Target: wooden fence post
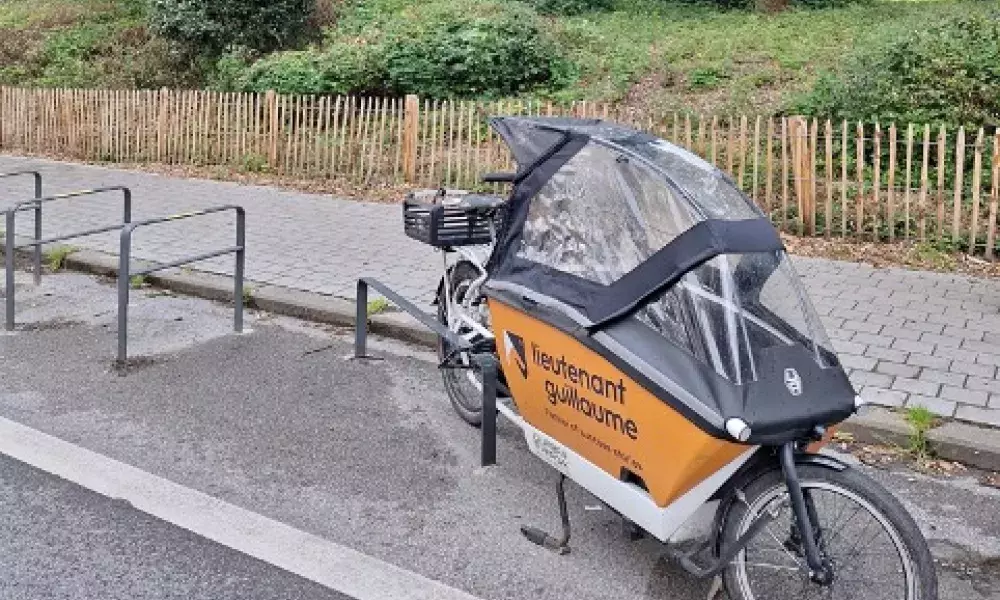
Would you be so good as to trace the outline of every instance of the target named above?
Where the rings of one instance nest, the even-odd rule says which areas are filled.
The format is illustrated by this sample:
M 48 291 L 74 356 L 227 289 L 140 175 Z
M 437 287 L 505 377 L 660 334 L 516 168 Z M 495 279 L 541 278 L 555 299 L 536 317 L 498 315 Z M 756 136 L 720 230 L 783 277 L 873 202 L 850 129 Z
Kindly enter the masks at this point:
M 810 139 L 809 122 L 803 117 L 791 117 L 790 122 L 790 145 L 792 153 L 791 161 L 793 182 L 797 203 L 796 227 L 799 234 L 805 233 L 807 222 L 811 222 L 811 217 L 814 213 L 811 196 L 813 188 L 812 183 L 812 159 L 809 140 Z
M 169 120 L 168 122 L 170 98 L 170 90 L 165 87 L 160 90 L 158 101 L 157 130 L 157 141 L 156 160 L 163 163 L 165 154 L 168 128 Z
M 268 160 L 268 164 L 273 168 L 277 168 L 278 150 L 278 139 L 279 119 L 277 103 L 277 96 L 275 90 L 267 90 L 265 97 L 266 112 L 268 116 L 268 136 L 269 141 Z
M 403 148 L 403 160 L 404 182 L 413 184 L 416 180 L 417 151 L 419 116 L 419 96 L 410 94 L 406 96 L 405 104 L 403 138 L 402 142 Z

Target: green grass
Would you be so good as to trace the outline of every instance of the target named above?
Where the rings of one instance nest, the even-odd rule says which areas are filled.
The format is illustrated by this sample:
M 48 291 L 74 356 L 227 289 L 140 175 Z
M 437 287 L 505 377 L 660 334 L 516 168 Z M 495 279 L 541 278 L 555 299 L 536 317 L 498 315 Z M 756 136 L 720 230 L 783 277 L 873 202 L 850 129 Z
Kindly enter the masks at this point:
M 772 16 L 741 11 L 720 11 L 704 5 L 673 4 L 659 0 L 619 0 L 616 11 L 553 21 L 551 25 L 581 71 L 575 87 L 563 93 L 568 99 L 619 100 L 627 97 L 637 82 L 647 81 L 641 101 L 655 105 L 713 112 L 773 111 L 783 107 L 788 95 L 806 89 L 823 69 L 833 69 L 856 44 L 875 44 L 903 30 L 918 28 L 946 15 L 989 10 L 994 3 L 975 1 L 879 1 L 836 9 L 795 9 Z

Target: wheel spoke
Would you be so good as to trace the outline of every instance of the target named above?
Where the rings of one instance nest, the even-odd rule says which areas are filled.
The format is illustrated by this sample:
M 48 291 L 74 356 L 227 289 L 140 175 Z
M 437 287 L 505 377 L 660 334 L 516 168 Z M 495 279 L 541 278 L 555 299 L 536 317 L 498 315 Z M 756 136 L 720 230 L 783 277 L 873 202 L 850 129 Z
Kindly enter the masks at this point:
M 788 507 L 780 505 L 784 492 L 780 486 L 750 502 L 747 513 L 742 517 L 742 531 L 763 514 L 776 511 L 781 513 L 763 528 L 767 535 L 761 535 L 734 561 L 741 592 L 736 597 L 749 600 L 815 599 L 820 600 L 913 600 L 911 588 L 916 571 L 904 548 L 906 543 L 887 516 L 882 514 L 861 491 L 820 480 L 805 482 L 815 513 L 814 529 L 819 529 L 818 539 L 823 556 L 834 565 L 833 585 L 823 586 L 813 583 L 807 575 L 806 560 L 794 531 L 795 520 Z

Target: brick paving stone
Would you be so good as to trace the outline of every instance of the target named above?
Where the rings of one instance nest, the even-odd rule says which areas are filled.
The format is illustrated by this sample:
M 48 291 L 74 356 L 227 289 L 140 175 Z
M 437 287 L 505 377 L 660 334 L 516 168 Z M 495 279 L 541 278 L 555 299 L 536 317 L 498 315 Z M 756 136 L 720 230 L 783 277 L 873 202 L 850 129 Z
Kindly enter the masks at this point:
M 909 352 L 932 353 L 935 347 L 934 344 L 925 342 L 902 339 L 898 339 L 893 341 L 891 348 L 902 350 Z
M 969 318 L 963 315 L 948 314 L 929 314 L 925 320 L 932 323 L 945 325 L 949 325 L 961 327 L 965 327 L 969 322 Z
M 914 352 L 915 353 L 909 353 L 905 361 L 906 363 L 914 366 L 925 367 L 941 370 L 947 370 L 951 363 L 951 359 L 923 354 Z
M 925 368 L 919 374 L 918 379 L 926 382 L 946 384 L 960 387 L 964 385 L 966 379 L 966 375 L 957 373 L 939 371 Z
M 971 404 L 981 406 L 986 406 L 989 399 L 986 391 L 978 391 L 965 388 L 960 388 L 946 385 L 942 387 L 939 397 L 949 400 L 964 404 Z
M 944 358 L 951 360 L 959 360 L 972 363 L 976 362 L 979 353 L 967 350 L 943 347 L 941 348 L 935 348 L 932 354 L 937 357 Z
M 910 340 L 915 341 L 920 340 L 922 335 L 929 335 L 918 330 L 904 327 L 900 327 L 884 326 L 881 332 L 884 336 Z
M 884 335 L 875 335 L 857 332 L 851 339 L 852 342 L 868 345 L 874 345 L 887 348 L 891 346 L 895 338 Z
M 979 353 L 976 359 L 977 363 L 996 366 L 1000 367 L 1000 355 L 996 354 L 988 353 Z
M 865 353 L 866 345 L 857 343 L 850 341 L 846 341 L 835 339 L 831 341 L 835 350 L 839 353 L 845 353 L 857 355 L 862 355 Z
M 941 384 L 902 377 L 897 377 L 892 384 L 892 389 L 915 394 L 927 396 L 937 396 L 941 388 Z
M 905 363 L 909 355 L 906 351 L 896 350 L 879 346 L 869 346 L 865 352 L 866 356 L 878 359 L 901 363 Z
M 908 329 L 929 333 L 940 334 L 943 332 L 945 325 L 934 323 L 927 321 L 918 321 L 906 320 L 900 325 Z M 874 315 L 868 319 L 873 321 Z M 894 317 L 884 317 L 887 319 L 891 319 Z M 882 323 L 888 325 L 892 323 Z
M 986 341 L 963 340 L 962 347 L 961 348 L 976 352 L 995 353 L 1000 353 L 1000 339 L 993 338 Z
M 909 394 L 901 391 L 887 390 L 881 388 L 868 386 L 863 388 L 859 393 L 863 400 L 869 403 L 889 407 L 898 408 L 904 405 Z
M 958 407 L 955 416 L 956 418 L 975 423 L 990 425 L 996 427 L 1000 427 L 1000 410 L 994 409 L 983 408 L 972 406 L 963 405 Z
M 878 334 L 883 326 L 877 323 L 871 322 L 870 320 L 866 321 L 855 321 L 846 318 L 842 326 L 846 329 L 867 334 Z
M 903 308 L 896 306 L 890 311 L 890 315 L 903 317 L 910 320 L 920 320 L 918 321 L 928 320 L 930 313 L 925 310 L 920 310 L 912 308 Z
M 916 377 L 921 370 L 919 367 L 915 367 L 888 361 L 879 361 L 875 371 L 899 377 Z
M 962 345 L 963 338 L 946 335 L 933 334 L 924 332 L 920 336 L 920 341 L 934 344 L 938 347 L 953 348 L 958 348 Z M 949 330 L 946 326 L 945 331 Z
M 993 393 L 1000 394 L 1000 380 L 994 379 L 988 379 L 977 377 L 969 377 L 966 383 L 966 387 L 975 390 L 981 390 Z
M 850 379 L 856 388 L 862 388 L 868 386 L 886 389 L 890 387 L 894 377 L 888 375 L 865 371 L 861 371 L 855 370 L 850 373 Z
M 989 365 L 969 363 L 957 360 L 953 361 L 949 369 L 952 372 L 965 374 L 983 378 L 992 379 L 996 373 L 996 367 Z
M 976 330 L 963 327 L 945 326 L 943 331 L 943 335 L 961 339 L 968 339 L 978 341 L 983 340 L 984 333 L 982 329 Z
M 842 365 L 847 368 L 865 370 L 872 370 L 878 362 L 876 359 L 852 354 L 841 353 L 838 356 Z
M 929 397 L 917 395 L 910 395 L 907 400 L 906 407 L 923 407 L 937 415 L 945 417 L 952 417 L 955 413 L 957 406 L 955 402 L 933 397 Z

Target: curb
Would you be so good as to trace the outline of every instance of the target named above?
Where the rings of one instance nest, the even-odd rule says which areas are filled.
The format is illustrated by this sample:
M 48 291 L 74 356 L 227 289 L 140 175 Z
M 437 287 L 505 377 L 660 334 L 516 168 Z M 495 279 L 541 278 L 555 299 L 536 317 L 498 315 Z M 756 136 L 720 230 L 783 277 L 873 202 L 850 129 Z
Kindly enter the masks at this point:
M 1000 471 L 1000 430 L 979 426 L 957 421 L 949 421 L 928 431 L 927 437 L 931 451 L 936 457 L 991 471 Z M 907 446 L 911 427 L 906 423 L 903 414 L 875 406 L 868 406 L 840 426 L 839 430 L 852 434 L 857 442 Z
M 309 321 L 354 328 L 356 304 L 346 299 L 278 286 L 248 282 L 247 288 L 252 290 L 252 300 L 249 307 Z M 950 421 L 929 431 L 927 435 L 931 448 L 937 457 L 992 471 L 1000 471 L 1000 430 L 954 421 Z M 840 430 L 852 434 L 857 442 L 906 446 L 910 430 L 902 415 L 877 406 L 868 406 L 840 426 Z M 187 295 L 228 303 L 232 300 L 233 286 L 232 277 L 198 271 L 148 275 L 147 280 L 156 286 Z M 371 333 L 434 348 L 438 337 L 403 312 L 372 315 L 369 320 Z M 90 250 L 79 250 L 66 257 L 65 266 L 69 269 L 113 278 L 117 276 L 118 261 L 116 256 Z M 138 260 L 133 263 L 146 266 L 156 264 Z
M 279 286 L 246 281 L 244 287 L 252 293 L 247 307 L 314 322 L 353 328 L 355 323 L 356 303 L 341 298 Z M 199 271 L 174 273 L 151 273 L 145 280 L 156 286 L 182 294 L 230 304 L 233 297 L 233 277 Z M 437 336 L 404 313 L 391 312 L 369 316 L 369 333 L 436 348 Z M 89 250 L 79 250 L 66 257 L 65 266 L 69 269 L 113 278 L 117 278 L 118 260 L 115 256 Z M 134 260 L 132 264 L 144 267 L 156 264 L 148 261 Z

